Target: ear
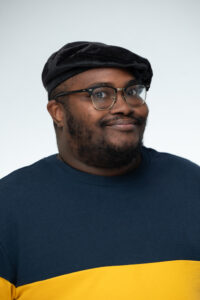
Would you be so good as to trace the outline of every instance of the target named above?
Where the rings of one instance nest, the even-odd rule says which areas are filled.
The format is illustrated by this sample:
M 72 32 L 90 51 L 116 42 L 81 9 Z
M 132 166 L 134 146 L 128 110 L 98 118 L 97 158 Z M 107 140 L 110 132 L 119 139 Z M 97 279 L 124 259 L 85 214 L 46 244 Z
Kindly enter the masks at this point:
M 50 100 L 47 105 L 47 109 L 53 120 L 55 122 L 58 127 L 63 127 L 64 121 L 64 113 L 63 109 L 62 104 L 59 103 L 54 100 Z

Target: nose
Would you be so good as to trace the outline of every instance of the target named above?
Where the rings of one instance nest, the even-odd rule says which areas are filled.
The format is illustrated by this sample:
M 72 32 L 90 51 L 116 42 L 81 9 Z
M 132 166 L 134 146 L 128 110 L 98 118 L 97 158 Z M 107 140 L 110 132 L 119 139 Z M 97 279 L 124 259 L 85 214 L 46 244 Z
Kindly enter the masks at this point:
M 110 110 L 110 113 L 113 114 L 120 114 L 128 115 L 133 112 L 133 107 L 132 107 L 127 103 L 123 93 L 123 91 L 122 89 L 118 89 L 118 91 L 116 95 L 116 101 Z

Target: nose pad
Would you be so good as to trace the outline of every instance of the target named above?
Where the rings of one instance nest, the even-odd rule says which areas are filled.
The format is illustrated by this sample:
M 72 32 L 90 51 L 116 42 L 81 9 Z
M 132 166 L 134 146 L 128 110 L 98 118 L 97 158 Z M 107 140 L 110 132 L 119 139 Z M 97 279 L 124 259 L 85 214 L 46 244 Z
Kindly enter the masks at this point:
M 120 88 L 116 91 L 120 91 L 120 93 L 116 93 L 112 98 L 114 102 L 112 107 L 111 107 L 110 111 L 114 113 L 122 113 L 126 114 L 130 113 L 131 110 L 132 112 L 132 108 L 127 102 L 124 93 L 123 88 Z
M 116 94 L 116 98 L 117 97 L 119 97 L 119 94 L 120 94 L 120 98 L 121 96 L 122 98 L 127 105 L 128 105 L 128 104 L 125 97 L 124 90 L 123 88 L 118 88 L 117 91 L 119 92 L 120 90 L 120 93 L 119 93 Z M 117 99 L 118 99 L 118 98 L 117 98 Z
M 113 101 L 115 98 L 115 102 L 114 105 L 117 103 L 119 103 L 119 101 L 123 100 L 122 104 L 124 105 L 124 104 L 128 106 L 130 105 L 128 104 L 125 97 L 123 88 L 118 88 L 118 91 L 120 91 L 120 93 L 115 93 L 117 94 L 113 97 Z M 122 99 L 119 99 L 120 98 Z
M 123 90 L 122 92 L 122 97 L 125 103 L 128 105 L 128 104 L 125 97 L 124 92 Z

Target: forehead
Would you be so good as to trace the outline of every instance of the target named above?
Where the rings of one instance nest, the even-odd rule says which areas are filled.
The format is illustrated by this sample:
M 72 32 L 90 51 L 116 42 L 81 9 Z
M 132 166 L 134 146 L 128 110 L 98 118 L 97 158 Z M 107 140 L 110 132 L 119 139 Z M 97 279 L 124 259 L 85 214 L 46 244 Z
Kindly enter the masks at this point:
M 121 87 L 131 80 L 136 78 L 130 72 L 125 69 L 119 68 L 95 68 L 86 71 L 74 76 L 67 80 L 66 79 L 66 84 L 73 88 L 73 89 L 83 87 L 83 88 L 94 84 L 102 82 L 103 83 L 109 83 L 117 87 Z

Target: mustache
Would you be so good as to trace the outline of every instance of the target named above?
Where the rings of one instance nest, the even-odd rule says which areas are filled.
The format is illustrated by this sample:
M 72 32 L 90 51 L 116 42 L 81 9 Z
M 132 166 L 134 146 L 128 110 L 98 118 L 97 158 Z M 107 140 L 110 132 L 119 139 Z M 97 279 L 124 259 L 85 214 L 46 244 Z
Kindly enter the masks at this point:
M 99 121 L 99 125 L 102 127 L 107 126 L 110 122 L 118 120 L 129 120 L 133 122 L 138 125 L 142 125 L 146 123 L 146 118 L 142 117 L 128 116 L 127 117 L 123 116 L 115 116 L 112 118 L 106 118 Z

